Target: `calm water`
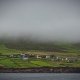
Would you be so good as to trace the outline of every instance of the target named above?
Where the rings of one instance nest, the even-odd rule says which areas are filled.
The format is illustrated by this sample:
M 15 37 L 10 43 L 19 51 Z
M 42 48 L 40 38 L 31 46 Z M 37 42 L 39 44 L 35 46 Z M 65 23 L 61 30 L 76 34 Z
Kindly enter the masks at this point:
M 74 73 L 0 73 L 0 80 L 80 80 L 80 74 Z

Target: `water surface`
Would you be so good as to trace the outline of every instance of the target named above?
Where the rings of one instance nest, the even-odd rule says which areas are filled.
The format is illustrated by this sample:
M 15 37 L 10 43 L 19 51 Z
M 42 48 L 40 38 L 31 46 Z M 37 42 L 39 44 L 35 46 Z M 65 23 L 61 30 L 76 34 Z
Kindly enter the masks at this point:
M 74 73 L 0 73 L 0 80 L 80 80 L 80 74 Z

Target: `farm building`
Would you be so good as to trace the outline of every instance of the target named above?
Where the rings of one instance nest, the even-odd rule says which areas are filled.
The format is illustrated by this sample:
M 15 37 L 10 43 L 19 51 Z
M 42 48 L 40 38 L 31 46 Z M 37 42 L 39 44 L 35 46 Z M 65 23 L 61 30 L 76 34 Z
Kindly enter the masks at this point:
M 29 59 L 29 55 L 27 54 L 22 53 L 20 56 L 21 56 L 21 59 L 25 60 Z

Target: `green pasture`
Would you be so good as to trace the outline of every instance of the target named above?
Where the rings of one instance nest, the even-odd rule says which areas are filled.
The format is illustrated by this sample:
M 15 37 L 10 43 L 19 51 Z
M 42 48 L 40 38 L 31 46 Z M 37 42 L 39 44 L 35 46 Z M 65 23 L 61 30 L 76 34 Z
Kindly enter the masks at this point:
M 0 59 L 0 66 L 2 66 L 8 68 L 25 68 L 38 67 L 80 67 L 80 61 L 70 63 L 66 62 L 65 62 L 59 61 L 61 62 L 57 61 L 43 60 L 41 58 L 40 60 L 38 59 L 39 60 L 35 59 L 24 60 L 17 58 L 3 58 L 5 59 L 1 58 Z
M 45 59 L 33 59 L 23 60 L 19 58 L 10 58 L 3 56 L 5 57 L 0 57 L 0 67 L 13 68 L 23 68 L 38 67 L 80 67 L 80 61 L 69 63 L 70 62 L 60 61 L 53 61 Z M 32 50 L 27 50 L 23 51 L 22 49 L 22 51 L 14 49 L 9 49 L 4 46 L 5 45 L 0 45 L 0 55 L 5 55 L 16 54 L 25 53 L 23 52 L 30 54 L 50 54 L 60 57 L 76 57 L 80 58 L 80 54 L 78 52 L 74 52 L 73 50 L 70 52 L 65 53 L 63 52 L 52 52 L 48 51 L 50 52 L 46 51 L 48 52 L 42 51 L 40 51 L 36 50 L 38 51 Z

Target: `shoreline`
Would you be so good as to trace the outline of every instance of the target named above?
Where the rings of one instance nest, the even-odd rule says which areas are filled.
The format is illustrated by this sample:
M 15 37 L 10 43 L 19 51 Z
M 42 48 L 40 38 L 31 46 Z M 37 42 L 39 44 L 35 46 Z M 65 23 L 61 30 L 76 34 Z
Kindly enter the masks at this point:
M 0 68 L 0 73 L 80 73 L 80 67 L 37 67 L 35 68 Z

